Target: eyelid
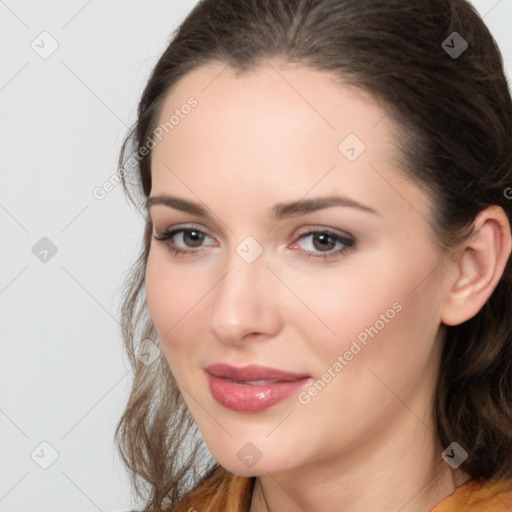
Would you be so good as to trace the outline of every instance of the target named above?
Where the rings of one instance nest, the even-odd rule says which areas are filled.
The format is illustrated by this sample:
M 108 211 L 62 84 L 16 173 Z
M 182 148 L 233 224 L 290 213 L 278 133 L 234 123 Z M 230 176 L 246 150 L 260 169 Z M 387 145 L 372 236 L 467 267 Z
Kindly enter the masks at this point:
M 295 235 L 295 241 L 288 245 L 288 248 L 297 249 L 303 258 L 311 258 L 326 261 L 331 260 L 335 261 L 347 253 L 354 249 L 357 240 L 351 235 L 333 228 L 315 225 L 299 228 L 302 232 Z M 210 244 L 203 245 L 196 247 L 187 247 L 183 248 L 171 242 L 172 238 L 187 231 L 196 231 L 213 240 L 218 244 L 218 242 L 215 237 L 209 234 L 208 230 L 193 223 L 187 223 L 168 228 L 161 233 L 153 234 L 153 238 L 166 245 L 171 252 L 176 256 L 180 255 L 193 257 L 199 256 L 203 253 L 205 248 L 213 246 Z M 343 246 L 335 250 L 323 251 L 314 251 L 300 248 L 296 246 L 300 241 L 319 234 L 325 234 L 335 239 L 335 243 L 339 243 Z
M 293 250 L 297 250 L 301 252 L 303 257 L 309 259 L 311 258 L 320 260 L 324 262 L 330 261 L 336 261 L 354 250 L 356 245 L 356 239 L 351 235 L 344 232 L 339 232 L 337 229 L 320 226 L 311 227 L 305 228 L 303 232 L 298 234 L 296 239 L 290 246 Z M 341 248 L 327 251 L 313 251 L 305 249 L 302 249 L 298 246 L 301 241 L 319 234 L 326 234 L 335 239 L 335 244 L 341 244 Z
M 173 256 L 177 256 L 181 255 L 193 257 L 194 256 L 199 256 L 208 247 L 212 247 L 212 244 L 204 244 L 196 248 L 190 247 L 182 247 L 171 240 L 176 236 L 181 234 L 183 236 L 184 233 L 188 231 L 196 231 L 213 240 L 218 244 L 217 240 L 207 232 L 208 231 L 189 224 L 187 225 L 178 225 L 168 228 L 160 233 L 153 233 L 152 238 L 159 242 L 169 250 Z
M 209 233 L 207 229 L 200 225 L 192 223 L 186 223 L 184 224 L 179 224 L 165 229 L 159 233 L 155 233 L 153 230 L 153 235 L 157 235 L 164 236 L 168 235 L 171 233 L 175 234 L 175 233 L 183 231 L 194 230 L 200 232 L 209 237 L 217 241 L 215 237 Z
M 313 234 L 321 232 L 322 233 L 328 233 L 333 235 L 342 239 L 354 241 L 355 237 L 349 233 L 345 231 L 338 230 L 338 229 L 321 225 L 310 225 L 305 227 L 301 227 L 298 231 L 300 231 L 294 236 L 298 239 L 304 236 Z

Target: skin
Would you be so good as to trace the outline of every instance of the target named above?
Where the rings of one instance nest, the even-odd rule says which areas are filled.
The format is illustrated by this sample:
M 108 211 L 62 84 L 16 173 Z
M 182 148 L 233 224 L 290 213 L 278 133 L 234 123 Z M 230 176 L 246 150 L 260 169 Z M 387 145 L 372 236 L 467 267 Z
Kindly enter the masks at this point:
M 195 202 L 209 211 L 208 219 L 159 204 L 149 207 L 155 235 L 189 224 L 207 233 L 199 249 L 180 233 L 167 243 L 198 254 L 172 255 L 168 246 L 152 238 L 146 273 L 147 303 L 166 358 L 210 452 L 226 469 L 241 476 L 258 476 L 250 512 L 270 510 L 427 512 L 468 478 L 460 469 L 453 470 L 439 457 L 443 449 L 434 435 L 431 404 L 437 377 L 443 331 L 440 324 L 456 325 L 474 316 L 490 296 L 501 275 L 511 250 L 510 226 L 501 207 L 489 208 L 475 219 L 476 234 L 449 259 L 437 251 L 429 222 L 430 199 L 425 192 L 401 175 L 392 135 L 393 125 L 384 108 L 364 92 L 347 86 L 330 74 L 272 60 L 241 77 L 221 63 L 205 65 L 185 75 L 167 97 L 159 120 L 164 122 L 193 95 L 199 104 L 153 148 L 151 197 L 168 194 Z M 260 413 L 241 413 L 224 408 L 210 395 L 204 366 L 224 361 L 234 365 L 261 364 L 320 378 L 366 327 L 373 326 L 397 302 L 402 307 L 320 392 L 305 405 L 294 396 Z M 274 204 L 336 194 L 346 196 L 377 210 L 378 215 L 340 205 L 275 221 L 269 213 Z M 322 254 L 322 246 L 303 234 L 326 228 L 356 240 L 352 249 L 327 261 L 306 254 Z M 351 132 L 364 142 L 366 150 L 352 163 L 338 149 L 338 144 Z M 246 263 L 235 250 L 247 236 L 252 236 L 264 251 L 253 263 Z M 248 442 L 256 446 L 262 458 L 249 469 L 236 454 Z M 437 463 L 440 474 L 436 481 L 432 468 Z M 334 252 L 344 246 L 339 242 L 327 251 Z

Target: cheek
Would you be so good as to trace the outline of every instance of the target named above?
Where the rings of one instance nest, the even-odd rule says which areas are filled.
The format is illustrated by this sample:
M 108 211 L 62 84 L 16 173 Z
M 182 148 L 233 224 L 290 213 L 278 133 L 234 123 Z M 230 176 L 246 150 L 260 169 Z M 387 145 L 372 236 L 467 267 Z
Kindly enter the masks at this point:
M 326 271 L 287 273 L 284 278 L 300 300 L 289 299 L 285 311 L 289 312 L 288 322 L 298 324 L 307 334 L 306 339 L 314 340 L 315 349 L 327 353 L 349 350 L 352 340 L 359 338 L 362 342 L 369 337 L 367 329 L 377 323 L 377 328 L 382 329 L 386 320 L 391 321 L 398 316 L 397 311 L 403 298 L 403 284 L 397 279 L 386 279 L 378 276 L 396 275 L 393 269 L 385 268 L 386 264 L 382 256 L 378 266 L 373 261 L 367 267 L 364 261 L 354 259 L 346 264 L 341 264 L 339 268 Z
M 145 289 L 148 309 L 159 336 L 172 326 L 173 311 L 173 306 L 177 303 L 176 299 L 176 283 L 172 283 L 167 274 L 165 265 L 161 262 L 159 257 L 155 255 L 155 251 L 151 248 L 148 258 L 145 276 Z
M 208 299 L 207 295 L 212 286 L 207 279 L 199 279 L 197 269 L 191 266 L 170 263 L 170 258 L 160 247 L 151 250 L 147 262 L 145 278 L 145 286 L 148 309 L 168 363 L 176 377 L 183 381 L 180 370 L 192 363 L 197 356 L 198 342 L 204 338 L 204 329 Z
M 198 302 L 198 296 L 201 290 L 197 289 L 198 285 L 197 281 L 185 271 L 181 271 L 177 266 L 169 263 L 163 250 L 157 247 L 156 250 L 151 249 L 147 262 L 145 278 L 145 286 L 148 309 L 161 342 L 166 345 L 168 339 L 172 338 L 193 311 L 193 305 Z
M 304 276 L 294 289 L 299 297 L 303 297 L 311 313 L 303 309 L 300 316 L 295 309 L 295 322 L 299 322 L 310 344 L 311 360 L 317 359 L 314 368 L 326 370 L 342 358 L 343 369 L 350 366 L 345 378 L 368 379 L 368 368 L 378 369 L 389 378 L 393 378 L 397 367 L 421 367 L 429 357 L 439 324 L 439 305 L 436 293 L 438 285 L 435 276 L 425 277 L 435 265 L 430 259 L 409 258 L 410 264 L 390 251 L 390 255 L 382 253 L 378 259 L 374 258 L 371 265 L 348 269 L 337 275 Z

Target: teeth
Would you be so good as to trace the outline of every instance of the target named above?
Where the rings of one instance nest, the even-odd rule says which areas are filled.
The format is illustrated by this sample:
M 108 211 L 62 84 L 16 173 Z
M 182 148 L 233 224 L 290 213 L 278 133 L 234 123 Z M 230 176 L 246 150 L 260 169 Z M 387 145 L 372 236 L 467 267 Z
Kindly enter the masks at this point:
M 229 378 L 225 378 L 228 382 L 246 385 L 262 385 L 271 384 L 276 382 L 278 381 L 272 380 L 264 380 L 244 381 L 233 381 L 235 380 Z

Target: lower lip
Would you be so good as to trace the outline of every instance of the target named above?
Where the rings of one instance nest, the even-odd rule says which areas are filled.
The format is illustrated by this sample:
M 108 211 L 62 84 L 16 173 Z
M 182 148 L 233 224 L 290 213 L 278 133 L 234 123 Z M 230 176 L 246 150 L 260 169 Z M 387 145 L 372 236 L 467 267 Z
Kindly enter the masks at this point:
M 230 382 L 218 377 L 208 374 L 209 386 L 211 393 L 215 400 L 226 408 L 240 412 L 259 412 L 267 409 L 273 406 L 295 394 L 312 379 L 308 377 L 292 381 L 286 381 L 271 383 L 264 385 L 253 385 Z

